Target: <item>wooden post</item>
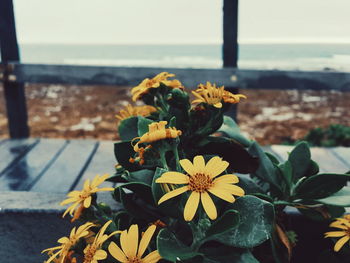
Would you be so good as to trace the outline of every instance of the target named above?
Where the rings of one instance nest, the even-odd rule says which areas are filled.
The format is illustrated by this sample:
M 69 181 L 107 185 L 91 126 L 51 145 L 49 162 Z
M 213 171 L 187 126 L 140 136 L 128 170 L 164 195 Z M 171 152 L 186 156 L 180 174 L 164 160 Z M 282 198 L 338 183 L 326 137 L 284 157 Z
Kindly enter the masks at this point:
M 0 36 L 1 62 L 5 71 L 3 84 L 7 111 L 9 132 L 11 138 L 25 138 L 29 136 L 29 130 L 27 122 L 28 119 L 27 114 L 26 103 L 23 83 L 17 83 L 7 79 L 9 68 L 7 65 L 8 62 L 17 62 L 20 60 L 16 34 L 13 4 L 12 0 L 0 0 Z
M 223 67 L 237 67 L 238 55 L 238 39 L 237 41 L 238 35 L 238 0 L 223 0 L 223 46 L 222 53 L 223 63 Z M 226 114 L 231 117 L 236 121 L 237 117 L 237 104 L 232 105 L 230 109 Z M 225 89 L 233 93 L 238 93 L 238 87 L 225 87 Z

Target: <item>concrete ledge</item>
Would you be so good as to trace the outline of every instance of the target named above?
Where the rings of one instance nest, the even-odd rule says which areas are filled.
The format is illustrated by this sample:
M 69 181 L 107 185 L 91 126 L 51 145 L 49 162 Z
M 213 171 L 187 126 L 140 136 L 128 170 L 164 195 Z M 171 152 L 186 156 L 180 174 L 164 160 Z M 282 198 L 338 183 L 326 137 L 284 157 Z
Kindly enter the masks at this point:
M 56 246 L 58 239 L 63 236 L 67 236 L 74 225 L 69 221 L 69 217 L 62 219 L 62 213 L 66 209 L 58 204 L 66 198 L 66 194 L 55 194 L 28 192 L 0 192 L 0 254 L 1 262 L 14 263 L 37 263 L 42 262 L 48 257 L 40 254 L 43 249 L 50 247 Z M 111 206 L 113 210 L 117 210 L 121 207 L 114 201 L 109 193 L 102 193 L 98 195 L 98 202 L 105 202 Z

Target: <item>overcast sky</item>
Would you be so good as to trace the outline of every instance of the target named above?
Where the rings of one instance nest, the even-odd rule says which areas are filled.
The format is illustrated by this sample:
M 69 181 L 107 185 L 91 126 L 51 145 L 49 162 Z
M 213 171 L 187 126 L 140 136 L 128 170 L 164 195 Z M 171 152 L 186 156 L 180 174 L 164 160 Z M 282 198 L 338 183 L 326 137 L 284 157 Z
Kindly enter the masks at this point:
M 222 0 L 14 0 L 18 37 L 21 43 L 123 43 L 221 43 L 222 35 Z M 240 42 L 345 42 L 350 43 L 350 0 L 241 0 L 239 11 L 239 36 Z

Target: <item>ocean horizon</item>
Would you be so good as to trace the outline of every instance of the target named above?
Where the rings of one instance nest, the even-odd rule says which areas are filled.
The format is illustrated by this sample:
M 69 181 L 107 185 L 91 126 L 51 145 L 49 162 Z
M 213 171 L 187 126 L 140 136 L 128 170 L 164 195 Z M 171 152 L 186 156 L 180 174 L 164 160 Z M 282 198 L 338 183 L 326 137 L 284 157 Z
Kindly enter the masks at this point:
M 219 44 L 144 44 L 140 45 L 136 44 L 79 44 L 20 44 L 21 61 L 24 63 L 43 64 L 60 64 L 83 65 L 112 66 L 166 67 L 183 68 L 218 68 L 222 67 L 222 46 Z M 239 44 L 239 56 L 238 67 L 245 69 L 269 69 L 292 70 L 325 70 L 350 71 L 350 44 L 343 43 L 339 44 L 334 43 L 330 44 L 294 43 L 262 43 L 258 44 Z

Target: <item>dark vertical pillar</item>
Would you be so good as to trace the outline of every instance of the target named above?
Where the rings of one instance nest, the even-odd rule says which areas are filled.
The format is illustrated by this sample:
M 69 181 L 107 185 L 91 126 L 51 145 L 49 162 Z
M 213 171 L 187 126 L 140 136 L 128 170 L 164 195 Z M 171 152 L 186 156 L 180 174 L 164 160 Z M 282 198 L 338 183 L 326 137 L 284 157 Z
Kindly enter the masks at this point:
M 223 46 L 222 53 L 223 63 L 223 67 L 237 67 L 238 55 L 238 0 L 223 0 Z M 237 118 L 237 104 L 232 105 L 230 109 L 226 114 L 236 120 Z M 225 87 L 225 89 L 233 93 L 238 93 L 237 87 Z
M 0 0 L 0 39 L 1 57 L 1 61 L 5 69 L 4 80 L 3 84 L 7 111 L 9 132 L 11 138 L 25 138 L 29 136 L 29 130 L 27 122 L 28 121 L 25 96 L 23 83 L 10 82 L 6 78 L 8 72 L 6 72 L 8 62 L 18 62 L 20 59 L 19 54 L 19 50 L 17 41 L 15 24 L 13 4 L 12 0 Z

